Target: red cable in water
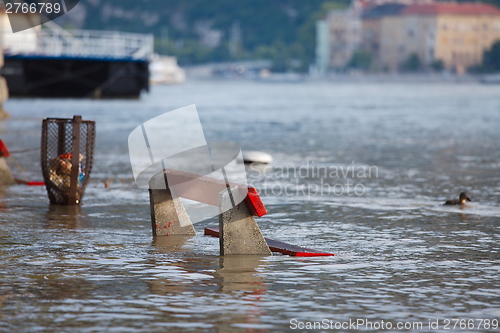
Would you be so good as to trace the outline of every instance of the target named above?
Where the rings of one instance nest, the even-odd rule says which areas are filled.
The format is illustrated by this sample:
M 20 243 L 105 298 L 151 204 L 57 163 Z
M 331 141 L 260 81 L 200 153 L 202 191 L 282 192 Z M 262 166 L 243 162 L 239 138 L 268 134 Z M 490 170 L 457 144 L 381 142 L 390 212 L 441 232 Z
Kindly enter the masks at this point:
M 29 181 L 27 185 L 30 186 L 44 186 L 45 184 L 45 182 L 41 181 Z

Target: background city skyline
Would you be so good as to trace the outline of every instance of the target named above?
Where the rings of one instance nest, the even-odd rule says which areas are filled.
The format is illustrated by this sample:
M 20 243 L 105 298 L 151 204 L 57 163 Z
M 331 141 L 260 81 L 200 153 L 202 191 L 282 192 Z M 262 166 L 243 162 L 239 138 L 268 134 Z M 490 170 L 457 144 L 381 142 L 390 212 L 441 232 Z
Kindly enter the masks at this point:
M 311 65 L 316 64 L 317 30 L 317 22 L 328 16 L 331 11 L 347 9 L 351 4 L 349 0 L 326 1 L 322 0 L 301 1 L 293 0 L 284 0 L 268 2 L 256 1 L 233 2 L 224 0 L 210 2 L 192 1 L 187 3 L 176 0 L 162 1 L 136 1 L 122 0 L 118 1 L 82 0 L 76 8 L 56 21 L 65 28 L 74 28 L 102 30 L 113 30 L 142 33 L 153 33 L 155 37 L 155 52 L 162 54 L 176 56 L 181 66 L 204 63 L 254 59 L 264 59 L 273 61 L 273 72 L 293 71 L 298 72 L 308 72 Z M 409 4 L 423 1 L 387 1 L 374 0 L 360 2 L 363 8 L 368 8 L 385 3 L 400 3 Z M 500 7 L 500 0 L 483 1 Z

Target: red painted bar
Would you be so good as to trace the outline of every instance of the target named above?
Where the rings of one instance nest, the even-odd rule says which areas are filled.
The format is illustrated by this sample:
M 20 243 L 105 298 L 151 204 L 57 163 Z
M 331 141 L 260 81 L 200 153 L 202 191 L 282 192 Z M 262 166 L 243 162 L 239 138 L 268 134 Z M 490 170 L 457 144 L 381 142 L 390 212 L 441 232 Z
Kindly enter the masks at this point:
M 306 257 L 329 256 L 334 256 L 334 254 L 330 253 L 323 252 L 286 243 L 266 238 L 265 237 L 265 239 L 271 251 L 281 253 L 287 255 L 299 257 Z M 208 235 L 214 237 L 219 237 L 219 229 L 215 228 L 204 228 L 204 235 Z
M 32 181 L 28 182 L 28 185 L 31 186 L 44 186 L 45 184 L 45 182 L 41 181 Z
M 252 215 L 256 216 L 261 217 L 266 214 L 267 214 L 267 210 L 264 205 L 257 191 L 254 187 L 248 186 L 248 194 L 245 198 L 245 203 L 249 209 L 252 214 Z

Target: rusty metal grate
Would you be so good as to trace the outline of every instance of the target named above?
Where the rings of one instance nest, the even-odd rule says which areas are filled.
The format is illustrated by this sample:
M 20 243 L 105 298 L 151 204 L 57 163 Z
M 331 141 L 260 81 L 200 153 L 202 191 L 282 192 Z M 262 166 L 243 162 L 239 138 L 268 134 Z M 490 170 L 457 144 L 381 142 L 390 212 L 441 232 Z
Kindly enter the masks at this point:
M 73 119 L 51 118 L 44 119 L 42 125 L 41 159 L 42 171 L 48 194 L 51 204 L 66 205 L 74 205 L 80 203 L 87 185 L 92 168 L 95 137 L 95 121 L 82 121 L 80 116 L 74 116 Z M 72 165 L 79 165 L 74 169 Z

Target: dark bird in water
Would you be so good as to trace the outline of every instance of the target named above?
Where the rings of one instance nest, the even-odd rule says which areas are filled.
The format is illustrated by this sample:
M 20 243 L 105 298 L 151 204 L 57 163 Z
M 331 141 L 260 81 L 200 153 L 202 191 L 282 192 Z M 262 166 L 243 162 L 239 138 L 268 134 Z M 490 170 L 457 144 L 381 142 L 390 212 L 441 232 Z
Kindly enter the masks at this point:
M 459 200 L 447 200 L 444 205 L 465 205 L 465 202 L 468 201 L 472 201 L 468 196 L 466 192 L 462 192 L 461 194 L 460 192 Z

